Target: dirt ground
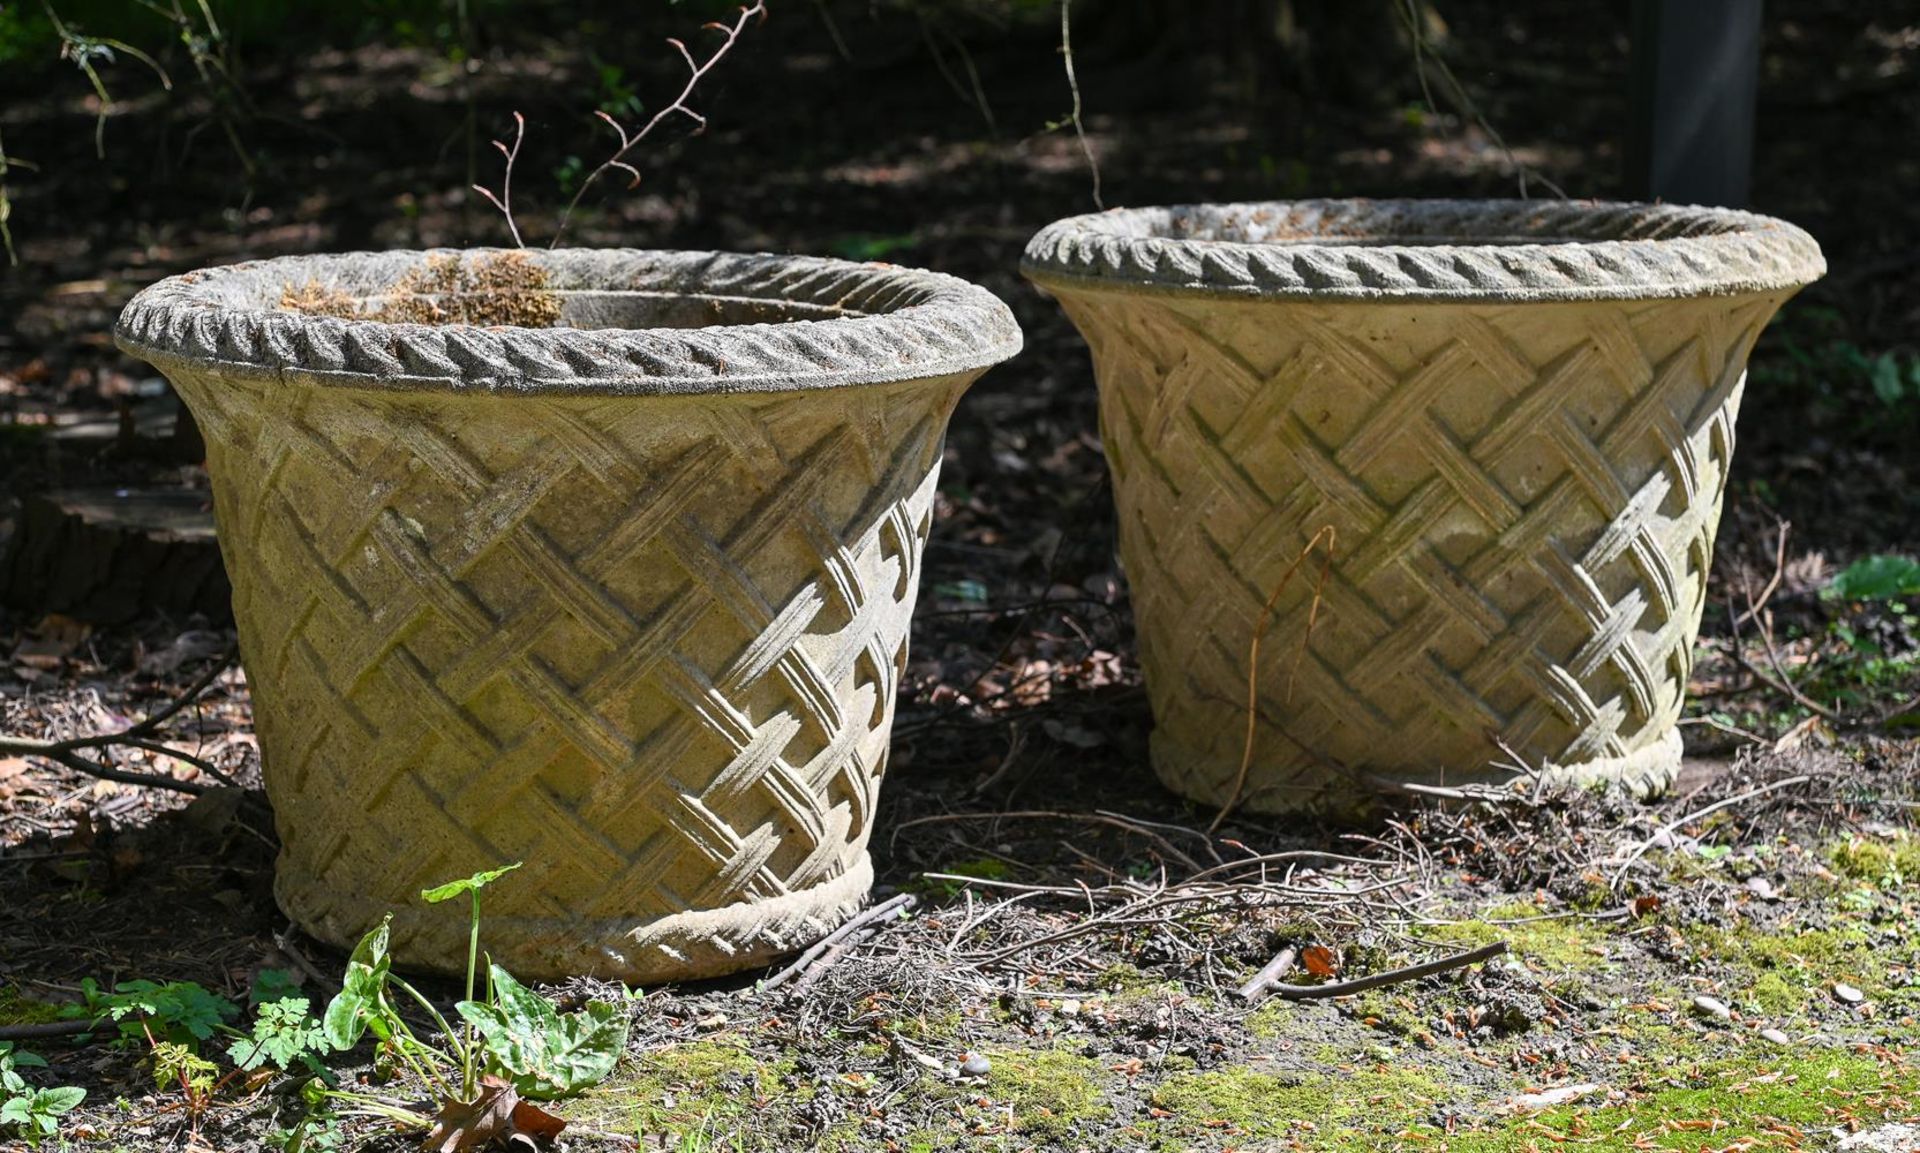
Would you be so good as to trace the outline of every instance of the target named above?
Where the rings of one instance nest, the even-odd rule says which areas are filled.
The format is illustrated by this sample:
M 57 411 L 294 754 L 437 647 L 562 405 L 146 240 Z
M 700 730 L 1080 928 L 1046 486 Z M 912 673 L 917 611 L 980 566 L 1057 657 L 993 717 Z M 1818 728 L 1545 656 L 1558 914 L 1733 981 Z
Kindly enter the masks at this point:
M 1784 1149 L 1920 1149 L 1920 647 L 1912 598 L 1851 603 L 1822 596 L 1834 573 L 1867 554 L 1920 552 L 1913 446 L 1920 427 L 1920 16 L 1877 4 L 1787 0 L 1770 5 L 1754 204 L 1809 228 L 1833 271 L 1791 304 L 1757 348 L 1685 733 L 1690 761 L 1673 794 L 1647 802 L 1596 794 L 1412 804 L 1350 829 L 1235 815 L 1224 823 L 1162 790 L 1146 765 L 1148 728 L 1083 345 L 1056 308 L 1015 276 L 1020 246 L 1045 221 L 1089 207 L 1091 182 L 1072 134 L 1037 130 L 1067 110 L 1058 57 L 1043 28 L 972 42 L 995 125 L 932 74 L 924 46 L 846 22 L 852 65 L 796 4 L 780 40 L 744 43 L 707 135 L 662 149 L 641 189 L 585 222 L 573 242 L 832 253 L 937 268 L 986 284 L 1016 308 L 1029 349 L 975 386 L 954 420 L 876 839 L 877 899 L 910 893 L 917 903 L 816 974 L 760 991 L 759 975 L 650 992 L 635 1002 L 631 1055 L 608 1085 L 562 1107 L 569 1147 L 708 1149 Z M 21 266 L 0 276 L 0 457 L 10 496 L 71 484 L 206 484 L 168 448 L 174 402 L 106 340 L 114 314 L 142 284 L 197 265 L 286 252 L 501 241 L 495 219 L 462 188 L 463 148 L 432 149 L 460 119 L 431 49 L 380 44 L 258 59 L 255 187 L 243 190 L 202 132 L 203 173 L 156 167 L 207 114 L 188 100 L 127 99 L 107 130 L 117 165 L 97 167 L 81 87 L 52 100 L 0 84 L 0 132 L 41 170 L 9 179 Z M 165 732 L 235 782 L 123 748 L 115 764 L 211 789 L 197 796 L 96 780 L 32 757 L 0 757 L 0 1027 L 47 1019 L 92 979 L 192 980 L 239 998 L 261 968 L 293 969 L 317 998 L 344 959 L 292 931 L 270 896 L 274 833 L 261 795 L 243 672 L 229 670 Z M 1411 80 L 1373 106 L 1165 78 L 1094 41 L 1078 64 L 1107 204 L 1323 195 L 1510 195 L 1506 158 L 1475 124 L 1417 113 Z M 1446 3 L 1454 65 L 1520 156 L 1578 196 L 1614 193 L 1625 84 L 1624 12 Z M 109 629 L 9 609 L 0 619 L 4 734 L 38 738 L 116 728 L 172 699 L 230 644 L 218 623 L 153 615 Z M 89 1089 L 65 1139 L 76 1149 L 264 1148 L 298 1118 L 298 1097 L 271 1081 L 187 1110 L 136 1049 L 46 1041 L 47 1080 Z M 478 75 L 484 123 L 523 108 L 535 133 L 557 133 L 591 60 L 559 34 L 495 53 Z M 1284 947 L 1298 951 L 1289 981 L 1350 980 L 1497 941 L 1509 950 L 1491 961 L 1341 998 L 1247 1002 L 1236 989 Z M 368 1121 L 336 1133 L 344 1147 L 407 1147 Z

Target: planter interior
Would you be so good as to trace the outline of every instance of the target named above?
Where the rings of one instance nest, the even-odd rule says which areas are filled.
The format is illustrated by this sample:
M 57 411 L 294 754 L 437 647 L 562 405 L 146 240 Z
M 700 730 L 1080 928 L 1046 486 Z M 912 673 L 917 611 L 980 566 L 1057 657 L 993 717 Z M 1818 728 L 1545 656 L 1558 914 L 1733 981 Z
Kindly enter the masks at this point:
M 588 973 L 635 982 L 712 975 L 761 963 L 817 937 L 860 906 L 872 878 L 867 849 L 948 414 L 968 383 L 1020 345 L 1010 313 L 986 291 L 937 274 L 827 260 L 694 253 L 571 250 L 525 257 L 553 328 L 402 325 L 378 320 L 422 268 L 483 268 L 503 254 L 366 254 L 273 260 L 175 277 L 143 291 L 121 316 L 119 343 L 167 372 L 205 431 L 219 528 L 281 843 L 275 894 L 294 921 L 324 940 L 347 945 L 391 908 L 401 963 L 451 971 L 465 965 L 464 911 L 418 901 L 422 886 L 519 859 L 526 867 L 487 893 L 486 947 L 526 979 Z M 279 304 L 303 293 L 337 315 L 304 316 Z
M 1613 780 L 1644 792 L 1669 782 L 1681 758 L 1677 732 L 1751 345 L 1781 302 L 1824 270 L 1814 241 L 1790 225 L 1745 213 L 1664 206 L 1508 202 L 1329 201 L 1120 211 L 1056 222 L 1029 244 L 1023 271 L 1060 300 L 1091 346 L 1155 725 L 1154 767 L 1173 788 L 1214 805 L 1236 801 L 1260 810 L 1350 809 L 1404 785 Z M 1249 757 L 1249 687 L 1257 700 Z

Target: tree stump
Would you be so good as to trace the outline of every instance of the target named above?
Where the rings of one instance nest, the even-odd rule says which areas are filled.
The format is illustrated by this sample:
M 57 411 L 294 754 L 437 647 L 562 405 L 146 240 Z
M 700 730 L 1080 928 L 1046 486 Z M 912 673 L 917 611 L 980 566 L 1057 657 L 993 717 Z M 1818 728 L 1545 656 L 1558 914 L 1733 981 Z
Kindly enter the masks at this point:
M 13 607 L 38 613 L 54 612 L 101 625 L 121 624 L 155 609 L 179 616 L 201 613 L 215 626 L 231 623 L 230 589 L 217 544 L 209 493 L 172 487 L 50 490 L 24 498 L 1 579 L 0 598 Z

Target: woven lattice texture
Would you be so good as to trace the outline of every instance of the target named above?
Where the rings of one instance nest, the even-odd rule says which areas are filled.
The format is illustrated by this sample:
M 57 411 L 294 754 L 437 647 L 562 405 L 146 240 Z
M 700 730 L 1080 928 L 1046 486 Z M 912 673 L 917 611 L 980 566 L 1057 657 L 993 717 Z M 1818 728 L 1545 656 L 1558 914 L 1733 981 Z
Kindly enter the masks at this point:
M 1324 200 L 1121 210 L 1057 221 L 1036 235 L 1026 249 L 1022 270 L 1042 284 L 1113 283 L 1218 295 L 1291 296 L 1316 299 L 1547 300 L 1677 297 L 1791 290 L 1820 277 L 1825 267 L 1818 246 L 1804 231 L 1776 219 L 1731 210 L 1667 205 L 1550 201 Z
M 283 846 L 276 891 L 292 917 L 320 937 L 345 942 L 389 908 L 402 909 L 400 955 L 415 964 L 464 964 L 463 914 L 428 912 L 414 897 L 422 886 L 506 861 L 526 860 L 524 873 L 488 892 L 487 943 L 501 963 L 530 975 L 590 971 L 642 980 L 726 970 L 807 943 L 864 898 L 864 885 L 817 909 L 808 893 L 862 866 L 887 742 L 945 419 L 960 382 L 920 383 L 834 403 L 815 397 L 627 400 L 404 398 L 268 384 L 214 384 L 179 380 L 208 434 L 218 516 Z M 630 938 L 665 917 L 738 905 L 744 913 L 718 930 Z
M 1386 778 L 1435 783 L 1511 778 L 1493 733 L 1534 766 L 1562 776 L 1627 778 L 1640 788 L 1664 783 L 1678 764 L 1674 730 L 1688 676 L 1750 345 L 1785 294 L 1678 301 L 1375 307 L 1113 293 L 1061 294 L 1096 354 L 1105 442 L 1115 479 L 1121 538 L 1156 720 L 1155 767 L 1174 788 L 1216 803 L 1230 797 L 1244 752 L 1249 646 L 1265 603 L 1311 535 L 1331 525 L 1338 541 L 1318 623 L 1308 640 L 1307 618 L 1321 559 L 1310 558 L 1279 601 L 1261 646 L 1255 751 L 1245 800 L 1265 810 L 1345 805 Z
M 658 322 L 654 329 L 429 327 L 297 317 L 269 305 L 289 283 L 373 299 L 422 254 L 288 259 L 175 278 L 137 297 L 120 323 L 122 345 L 163 365 L 198 418 L 208 444 L 216 513 L 282 848 L 275 895 L 303 929 L 344 945 L 395 909 L 395 951 L 405 965 L 454 970 L 466 964 L 466 910 L 420 903 L 420 888 L 513 860 L 526 867 L 487 892 L 484 942 L 493 957 L 526 979 L 587 973 L 639 982 L 714 975 L 760 963 L 817 939 L 863 903 L 872 877 L 867 851 L 948 415 L 968 382 L 1020 343 L 1008 310 L 986 292 L 941 276 L 841 262 L 706 254 L 543 253 L 568 324 Z

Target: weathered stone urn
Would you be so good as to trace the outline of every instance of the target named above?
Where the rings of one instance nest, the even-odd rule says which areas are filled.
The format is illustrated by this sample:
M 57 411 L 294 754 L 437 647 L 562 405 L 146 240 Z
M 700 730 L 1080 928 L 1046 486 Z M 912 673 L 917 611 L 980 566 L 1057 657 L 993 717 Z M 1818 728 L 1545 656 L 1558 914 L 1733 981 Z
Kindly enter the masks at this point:
M 1090 344 L 1155 725 L 1152 760 L 1166 784 L 1198 800 L 1270 811 L 1355 808 L 1384 788 L 1514 781 L 1615 781 L 1645 792 L 1670 782 L 1682 755 L 1677 732 L 1751 345 L 1781 302 L 1825 271 L 1817 244 L 1794 226 L 1746 212 L 1633 204 L 1350 200 L 1120 210 L 1055 222 L 1029 243 L 1022 270 L 1059 300 Z
M 171 277 L 141 292 L 120 316 L 118 343 L 169 376 L 201 425 L 280 848 L 275 890 L 284 911 L 316 937 L 345 946 L 392 909 L 401 963 L 449 971 L 466 965 L 465 908 L 419 902 L 421 887 L 515 860 L 526 867 L 487 892 L 485 938 L 495 959 L 526 979 L 584 973 L 639 982 L 713 975 L 754 965 L 814 940 L 861 906 L 872 880 L 868 846 L 947 420 L 963 389 L 1022 342 L 1009 310 L 987 291 L 939 274 L 821 259 L 678 252 L 566 250 L 527 255 L 494 252 L 353 254 L 266 260 Z

